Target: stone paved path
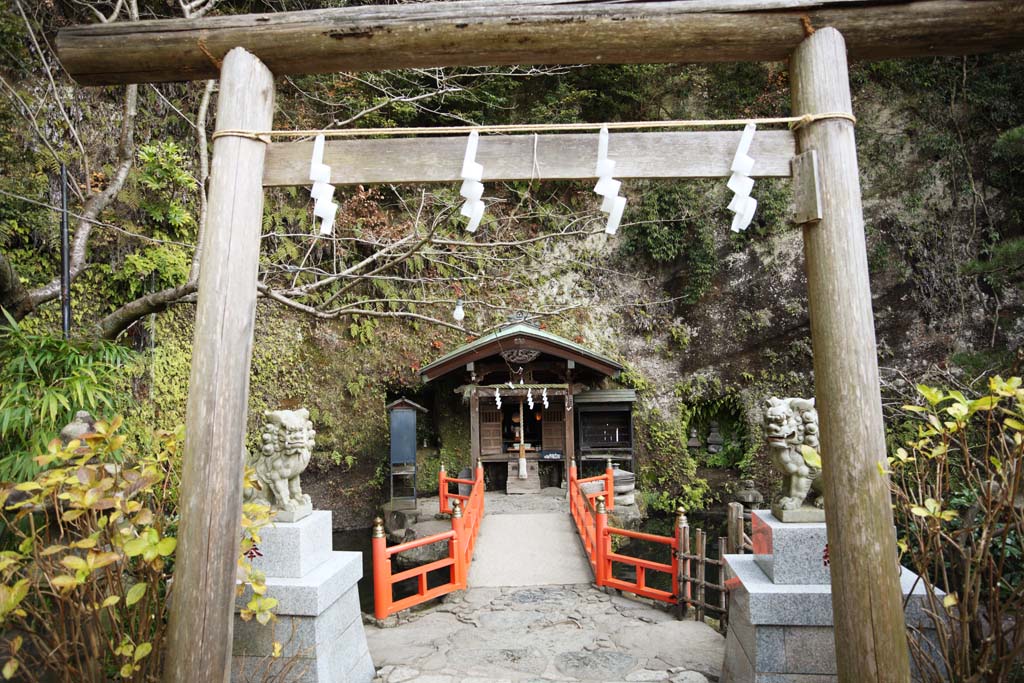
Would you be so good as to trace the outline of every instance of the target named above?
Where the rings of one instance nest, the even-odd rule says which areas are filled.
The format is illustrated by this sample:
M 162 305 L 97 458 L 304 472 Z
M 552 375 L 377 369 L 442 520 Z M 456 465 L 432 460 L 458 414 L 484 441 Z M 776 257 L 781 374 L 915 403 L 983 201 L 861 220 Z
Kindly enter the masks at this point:
M 724 651 L 724 638 L 703 623 L 676 620 L 669 614 L 639 601 L 605 594 L 588 585 L 532 587 L 473 588 L 461 594 L 452 594 L 444 603 L 415 614 L 397 627 L 383 629 L 367 624 L 366 635 L 377 671 L 377 683 L 471 683 L 511 681 L 671 681 L 677 683 L 704 683 L 719 677 Z

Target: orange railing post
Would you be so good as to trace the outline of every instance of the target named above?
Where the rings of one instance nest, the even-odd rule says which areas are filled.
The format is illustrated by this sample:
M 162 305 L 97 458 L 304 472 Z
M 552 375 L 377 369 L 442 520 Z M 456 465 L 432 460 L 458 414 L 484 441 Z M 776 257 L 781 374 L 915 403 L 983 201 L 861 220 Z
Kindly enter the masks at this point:
M 467 574 L 465 549 L 468 545 L 465 535 L 465 524 L 460 503 L 457 499 L 452 505 L 452 527 L 455 536 L 450 540 L 450 557 L 454 558 L 453 573 L 453 579 L 456 589 L 465 589 L 467 584 Z
M 606 558 L 611 548 L 606 547 L 610 544 L 610 536 L 606 535 L 607 523 L 607 513 L 603 496 L 598 496 L 596 503 L 594 549 L 595 559 L 595 576 L 597 585 L 604 585 L 607 578 Z
M 574 518 L 576 517 L 575 504 L 575 499 L 578 493 L 576 489 L 577 485 L 576 481 L 577 477 L 577 471 L 574 458 L 570 463 L 568 478 L 569 495 L 570 507 L 570 511 Z
M 484 511 L 485 499 L 484 468 L 482 463 L 478 462 L 476 476 L 476 481 L 480 488 L 480 492 L 479 496 L 480 500 L 479 507 L 479 519 L 478 524 L 481 523 L 484 515 Z
M 378 516 L 374 521 L 372 536 L 372 546 L 375 616 L 379 619 L 384 619 L 388 616 L 391 604 L 392 591 L 391 580 L 390 560 L 387 554 L 383 520 Z
M 440 464 L 439 475 L 438 474 L 439 483 L 439 503 L 440 513 L 447 513 L 451 511 L 448 508 L 448 489 L 447 476 L 443 460 Z
M 605 475 L 606 479 L 606 492 L 607 496 L 606 507 L 609 511 L 614 510 L 614 499 L 615 495 L 614 488 L 614 471 L 611 459 L 608 459 L 606 463 Z

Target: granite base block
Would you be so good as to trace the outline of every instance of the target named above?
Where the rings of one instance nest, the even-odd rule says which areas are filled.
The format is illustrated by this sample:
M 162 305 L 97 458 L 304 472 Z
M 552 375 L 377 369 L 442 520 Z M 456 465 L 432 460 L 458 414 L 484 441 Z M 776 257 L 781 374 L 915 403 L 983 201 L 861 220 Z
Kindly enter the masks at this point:
M 837 678 L 830 585 L 778 584 L 769 579 L 754 555 L 726 555 L 726 563 L 741 584 L 730 591 L 729 626 L 721 683 L 834 683 Z M 900 578 L 904 597 L 909 598 L 905 616 L 907 623 L 927 634 L 932 626 L 927 615 L 927 595 L 914 573 L 903 568 Z
M 306 575 L 300 578 L 283 578 L 266 576 L 267 593 L 278 600 L 277 614 L 315 616 L 323 612 L 362 577 L 362 557 L 360 552 L 332 551 L 328 560 Z M 251 591 L 247 588 L 236 602 L 236 607 L 240 609 L 251 599 Z
M 302 571 L 300 576 L 272 576 L 267 567 L 267 595 L 279 600 L 275 612 L 277 619 L 273 625 L 261 625 L 253 620 L 246 622 L 236 616 L 233 635 L 232 681 L 269 680 L 303 683 L 369 683 L 374 678 L 374 669 L 363 627 L 357 584 L 362 575 L 361 552 L 331 552 L 331 516 L 329 512 L 316 512 L 297 523 L 281 524 L 264 535 L 262 548 L 274 548 L 281 556 L 268 555 L 269 565 L 293 574 Z M 252 596 L 248 590 L 237 600 L 236 609 L 242 609 Z M 280 657 L 272 657 L 275 642 L 281 643 Z M 284 557 L 285 553 L 308 554 L 306 558 Z
M 823 560 L 827 543 L 826 527 L 824 523 L 796 523 L 779 521 L 774 514 L 766 511 L 754 511 L 751 518 L 754 553 L 758 566 L 775 584 L 830 584 L 830 570 Z
M 279 519 L 271 526 L 260 531 L 261 541 L 258 548 L 262 556 L 254 558 L 252 562 L 254 568 L 264 572 L 266 576 L 285 578 L 301 578 L 329 559 L 332 548 L 332 514 L 328 511 L 317 511 L 296 522 L 283 522 Z

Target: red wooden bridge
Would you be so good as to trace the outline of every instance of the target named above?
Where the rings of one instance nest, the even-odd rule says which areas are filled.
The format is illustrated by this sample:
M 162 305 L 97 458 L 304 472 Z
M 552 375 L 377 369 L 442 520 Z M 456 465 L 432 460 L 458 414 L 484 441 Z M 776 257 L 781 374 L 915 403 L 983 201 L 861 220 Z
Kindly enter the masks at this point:
M 718 538 L 718 558 L 708 558 L 706 550 L 707 538 L 701 529 L 695 529 L 693 540 L 683 509 L 678 510 L 672 536 L 664 536 L 615 527 L 609 523 L 609 513 L 614 511 L 614 473 L 609 465 L 601 475 L 579 479 L 574 463 L 570 468 L 568 486 L 569 512 L 594 584 L 678 607 L 680 619 L 693 607 L 695 618 L 702 620 L 707 610 L 713 611 L 724 621 L 727 603 L 722 556 L 726 553 L 727 538 Z M 396 545 L 387 546 L 382 520 L 376 520 L 373 535 L 373 561 L 375 616 L 381 619 L 452 592 L 470 587 L 468 577 L 484 515 L 483 467 L 478 465 L 474 479 L 451 478 L 442 470 L 439 475 L 439 512 L 451 515 L 451 529 Z M 497 585 L 480 574 L 485 570 L 522 561 L 536 569 L 537 555 L 507 539 L 491 539 L 489 553 L 503 553 L 500 558 L 481 558 L 483 564 L 474 570 L 475 580 L 484 585 Z M 392 571 L 392 559 L 400 553 L 436 543 L 448 543 L 448 557 L 396 573 Z M 650 543 L 664 548 L 664 560 L 635 557 L 615 550 L 615 537 Z M 394 585 L 416 578 L 416 593 L 395 600 Z M 657 583 L 670 586 L 670 590 L 654 587 L 650 579 L 653 573 L 666 574 L 670 580 Z M 719 566 L 719 580 L 712 583 L 705 579 L 707 565 Z M 631 567 L 636 576 L 631 580 L 614 571 L 616 564 Z M 730 529 L 738 524 L 738 533 L 742 534 L 742 515 L 730 514 Z M 435 578 L 428 583 L 428 574 L 447 570 L 446 580 L 439 584 Z M 468 495 L 449 492 L 450 483 L 469 487 Z M 578 552 L 575 547 L 562 544 L 554 552 Z M 718 598 L 711 601 L 705 590 L 710 589 Z M 728 548 L 730 552 L 744 552 L 741 546 Z M 552 580 L 538 584 L 566 582 Z

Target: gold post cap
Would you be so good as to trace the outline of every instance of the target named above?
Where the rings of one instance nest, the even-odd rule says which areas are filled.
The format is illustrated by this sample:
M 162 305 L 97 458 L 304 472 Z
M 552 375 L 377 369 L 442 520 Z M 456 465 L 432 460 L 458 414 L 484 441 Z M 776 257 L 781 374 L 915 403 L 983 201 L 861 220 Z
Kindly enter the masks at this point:
M 385 536 L 384 525 L 384 520 L 380 517 L 376 517 L 373 524 L 372 537 L 375 538 L 382 538 Z
M 596 512 L 599 514 L 606 514 L 605 497 L 602 495 L 597 497 L 596 502 Z
M 456 518 L 460 518 L 463 516 L 460 501 L 457 500 L 452 503 L 452 517 Z

